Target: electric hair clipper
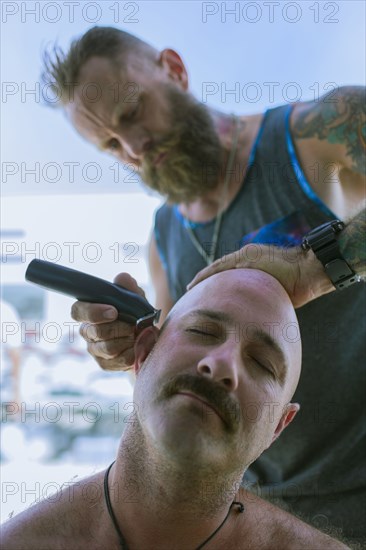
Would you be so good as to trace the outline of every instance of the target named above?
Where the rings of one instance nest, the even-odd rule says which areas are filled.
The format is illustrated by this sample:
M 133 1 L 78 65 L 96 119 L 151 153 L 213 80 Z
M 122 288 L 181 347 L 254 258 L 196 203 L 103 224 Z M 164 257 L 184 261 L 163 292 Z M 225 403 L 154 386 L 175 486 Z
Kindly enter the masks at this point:
M 145 298 L 118 285 L 85 273 L 43 260 L 34 259 L 28 266 L 25 276 L 26 280 L 51 290 L 65 294 L 85 302 L 113 305 L 118 311 L 118 319 L 124 322 L 132 324 L 139 330 L 158 322 L 161 311 L 154 308 Z

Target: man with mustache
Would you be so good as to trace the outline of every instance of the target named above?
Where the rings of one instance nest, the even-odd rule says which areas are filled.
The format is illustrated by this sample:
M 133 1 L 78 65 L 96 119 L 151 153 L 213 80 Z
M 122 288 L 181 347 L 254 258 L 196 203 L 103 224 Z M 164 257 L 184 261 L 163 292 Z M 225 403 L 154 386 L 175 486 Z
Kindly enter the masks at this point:
M 186 290 L 186 285 L 205 267 L 211 273 L 219 268 L 254 267 L 272 273 L 283 284 L 296 307 L 302 306 L 298 313 L 304 345 L 303 376 L 296 395 L 305 410 L 291 432 L 285 435 L 247 470 L 246 485 L 267 498 L 285 501 L 286 505 L 315 524 L 335 525 L 354 538 L 365 537 L 364 507 L 366 498 L 363 437 L 365 433 L 363 367 L 365 356 L 364 320 L 365 298 L 363 285 L 353 285 L 339 293 L 331 293 L 335 289 L 322 264 L 312 250 L 304 251 L 300 246 L 303 237 L 312 229 L 337 218 L 353 218 L 340 233 L 334 234 L 332 253 L 339 247 L 339 256 L 347 259 L 349 272 L 365 275 L 365 210 L 360 211 L 364 195 L 363 183 L 365 140 L 364 91 L 358 87 L 347 87 L 331 92 L 320 100 L 281 106 L 256 115 L 233 117 L 202 104 L 189 93 L 187 70 L 179 55 L 170 48 L 159 51 L 137 38 L 117 29 L 100 27 L 92 29 L 72 44 L 67 56 L 59 52 L 46 60 L 46 81 L 51 82 L 70 121 L 85 139 L 138 170 L 147 185 L 167 197 L 168 201 L 157 213 L 150 251 L 151 274 L 156 292 L 156 307 L 163 309 L 163 318 Z M 118 312 L 109 306 L 78 303 L 73 308 L 74 319 L 85 322 L 81 330 L 88 343 L 88 348 L 103 369 L 128 369 L 134 362 L 134 327 L 116 321 Z M 120 275 L 115 281 L 138 292 L 137 283 L 126 275 Z M 349 283 L 357 277 L 348 276 Z
M 301 373 L 301 342 L 297 320 L 291 301 L 281 285 L 271 276 L 258 270 L 234 270 L 216 275 L 201 283 L 179 300 L 170 313 L 161 330 L 151 327 L 142 332 L 135 345 L 134 421 L 127 423 L 115 461 L 110 468 L 76 484 L 70 497 L 70 487 L 50 502 L 43 501 L 4 524 L 2 541 L 4 550 L 31 550 L 71 548 L 96 550 L 101 548 L 180 550 L 206 547 L 216 549 L 238 548 L 272 549 L 347 548 L 343 544 L 320 532 L 241 488 L 240 483 L 245 469 L 278 438 L 283 429 L 291 422 L 299 409 L 299 404 L 290 402 Z M 94 502 L 87 501 L 88 488 L 93 487 Z M 290 339 L 286 337 L 290 325 L 293 331 Z

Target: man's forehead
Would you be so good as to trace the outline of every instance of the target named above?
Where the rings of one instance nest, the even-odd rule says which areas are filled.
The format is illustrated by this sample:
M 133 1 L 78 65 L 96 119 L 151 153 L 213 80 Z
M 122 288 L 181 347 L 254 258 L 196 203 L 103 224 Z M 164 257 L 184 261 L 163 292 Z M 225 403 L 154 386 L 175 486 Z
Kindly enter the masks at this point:
M 105 131 L 110 125 L 115 123 L 132 102 L 136 102 L 142 87 L 137 83 L 128 79 L 126 70 L 122 66 L 114 65 L 109 59 L 102 57 L 93 57 L 88 60 L 82 68 L 77 80 L 73 85 L 71 99 L 65 103 L 65 110 L 68 117 L 79 133 L 99 147 L 106 136 Z
M 103 56 L 92 56 L 81 66 L 77 80 L 84 83 L 93 82 L 100 82 L 114 80 L 117 78 L 122 80 L 127 78 L 127 71 L 128 67 L 122 61 L 112 60 Z
M 112 59 L 104 56 L 92 56 L 83 64 L 79 72 L 78 80 L 83 83 L 92 82 L 97 82 L 105 84 L 118 81 L 121 86 L 131 81 L 137 82 L 142 81 L 151 74 L 152 65 L 151 61 L 147 57 L 132 51 L 132 52 L 122 54 L 118 57 Z
M 98 147 L 100 142 L 105 136 L 105 129 L 104 118 L 101 114 L 101 106 L 85 103 L 75 94 L 74 100 L 66 103 L 65 108 L 65 112 L 67 117 L 76 129 L 84 138 L 93 143 Z
M 76 81 L 70 84 L 71 88 L 70 95 L 65 103 L 65 107 L 73 121 L 91 111 L 96 112 L 107 108 L 110 116 L 110 109 L 118 109 L 121 104 L 134 103 L 148 85 L 149 77 L 144 70 L 144 62 L 139 58 L 126 62 L 125 56 L 122 60 L 111 60 L 105 57 L 94 56 L 87 60 L 81 68 Z

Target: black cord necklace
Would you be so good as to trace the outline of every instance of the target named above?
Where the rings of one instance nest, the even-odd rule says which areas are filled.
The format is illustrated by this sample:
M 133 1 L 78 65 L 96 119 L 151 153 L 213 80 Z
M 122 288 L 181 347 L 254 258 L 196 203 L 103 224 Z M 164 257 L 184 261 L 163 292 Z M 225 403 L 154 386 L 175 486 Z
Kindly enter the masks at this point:
M 109 472 L 115 461 L 108 467 L 105 473 L 104 478 L 104 493 L 107 509 L 117 534 L 118 534 L 121 550 L 129 550 L 127 543 L 119 526 L 112 507 L 111 503 L 109 490 L 108 483 Z M 237 506 L 239 514 L 244 512 L 244 506 L 241 502 L 237 501 L 233 501 L 230 506 L 226 516 L 222 522 L 214 532 L 202 543 L 194 550 L 201 550 L 219 531 L 223 527 L 227 520 L 230 514 L 232 506 Z

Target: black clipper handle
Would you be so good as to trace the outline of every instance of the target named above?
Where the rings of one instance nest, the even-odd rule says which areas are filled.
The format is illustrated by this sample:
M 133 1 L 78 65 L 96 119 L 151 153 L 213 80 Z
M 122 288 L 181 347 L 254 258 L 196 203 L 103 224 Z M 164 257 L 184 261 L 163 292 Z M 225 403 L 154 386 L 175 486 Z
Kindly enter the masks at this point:
M 160 310 L 156 310 L 145 298 L 120 286 L 97 277 L 47 261 L 35 259 L 28 266 L 25 276 L 27 280 L 51 290 L 65 294 L 85 302 L 113 305 L 118 311 L 118 319 L 125 322 L 136 325 L 136 328 L 140 329 L 153 324 L 158 321 L 160 314 Z

